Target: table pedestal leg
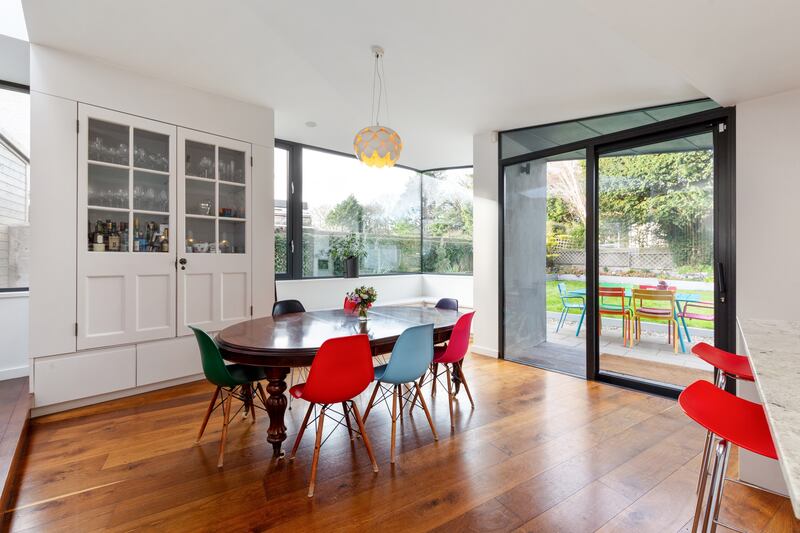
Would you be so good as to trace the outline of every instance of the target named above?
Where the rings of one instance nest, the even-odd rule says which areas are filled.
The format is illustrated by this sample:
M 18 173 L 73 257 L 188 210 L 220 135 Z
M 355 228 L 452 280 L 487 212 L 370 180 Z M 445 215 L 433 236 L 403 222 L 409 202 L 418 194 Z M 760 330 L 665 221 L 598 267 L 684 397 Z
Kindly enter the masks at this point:
M 267 441 L 273 445 L 273 457 L 282 457 L 283 453 L 281 449 L 282 442 L 286 439 L 286 427 L 284 423 L 284 416 L 287 405 L 287 399 L 284 393 L 287 387 L 285 380 L 289 372 L 289 368 L 283 367 L 267 367 L 266 372 L 268 381 L 267 390 L 268 395 L 266 403 L 266 408 L 270 421 L 270 423 L 267 434 Z

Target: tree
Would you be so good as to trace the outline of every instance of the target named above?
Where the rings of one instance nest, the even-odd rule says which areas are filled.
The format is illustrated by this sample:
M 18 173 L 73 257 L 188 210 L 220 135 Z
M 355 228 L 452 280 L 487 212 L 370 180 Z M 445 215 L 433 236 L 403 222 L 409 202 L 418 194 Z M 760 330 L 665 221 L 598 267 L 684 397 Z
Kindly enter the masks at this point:
M 707 149 L 683 152 L 633 155 L 600 158 L 601 184 L 599 198 L 601 218 L 604 224 L 615 223 L 625 229 L 648 224 L 656 224 L 660 237 L 667 241 L 676 265 L 698 265 L 710 263 L 713 252 L 712 234 L 708 223 L 713 211 L 713 153 Z
M 352 194 L 335 206 L 325 217 L 326 225 L 343 231 L 361 233 L 365 230 L 366 208 L 360 204 L 353 194 Z

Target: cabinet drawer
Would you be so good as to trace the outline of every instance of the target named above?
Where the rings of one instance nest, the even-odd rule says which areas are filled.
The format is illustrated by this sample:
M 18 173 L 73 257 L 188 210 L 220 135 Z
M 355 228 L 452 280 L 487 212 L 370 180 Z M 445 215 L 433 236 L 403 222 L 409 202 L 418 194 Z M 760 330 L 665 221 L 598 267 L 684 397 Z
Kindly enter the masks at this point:
M 135 387 L 136 383 L 136 350 L 133 345 L 119 348 L 86 351 L 77 353 L 36 359 L 34 363 L 34 400 L 37 407 L 88 397 Z
M 137 385 L 140 386 L 203 373 L 198 343 L 193 335 L 161 341 L 142 343 L 137 345 Z

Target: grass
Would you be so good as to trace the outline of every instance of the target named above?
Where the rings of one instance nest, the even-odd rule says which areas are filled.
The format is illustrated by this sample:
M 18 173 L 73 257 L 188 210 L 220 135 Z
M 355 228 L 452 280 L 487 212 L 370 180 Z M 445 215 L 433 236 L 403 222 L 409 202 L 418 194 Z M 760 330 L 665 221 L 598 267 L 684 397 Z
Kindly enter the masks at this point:
M 559 283 L 564 283 L 568 291 L 573 291 L 585 288 L 585 282 L 581 281 L 560 281 L 553 280 L 547 282 L 546 299 L 547 310 L 558 313 L 562 312 L 562 304 L 557 285 Z M 690 319 L 686 320 L 687 326 L 705 329 L 713 329 L 713 322 Z M 701 301 L 713 301 L 713 291 L 701 291 L 694 290 L 685 292 L 698 295 Z M 639 286 L 632 284 L 603 284 L 603 286 L 609 286 L 631 288 Z M 646 304 L 651 307 L 668 307 L 669 304 L 665 302 L 653 302 Z M 580 314 L 580 310 L 576 309 L 572 309 L 569 314 Z M 642 320 L 646 322 L 657 322 L 666 323 L 663 321 L 655 321 L 644 319 Z M 577 299 L 570 299 L 570 303 L 580 303 Z M 697 311 L 704 313 L 708 311 L 707 310 Z

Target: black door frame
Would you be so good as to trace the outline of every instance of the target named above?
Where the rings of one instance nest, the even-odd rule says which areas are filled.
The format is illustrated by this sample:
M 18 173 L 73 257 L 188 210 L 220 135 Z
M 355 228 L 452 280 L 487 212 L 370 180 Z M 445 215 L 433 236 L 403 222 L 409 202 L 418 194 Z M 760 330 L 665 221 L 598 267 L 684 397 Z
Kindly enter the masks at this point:
M 639 146 L 692 134 L 712 131 L 714 143 L 714 212 L 715 298 L 715 345 L 723 349 L 735 352 L 736 338 L 736 318 L 735 209 L 735 107 L 718 108 L 572 143 L 502 159 L 502 135 L 498 135 L 498 181 L 499 321 L 498 325 L 499 357 L 505 359 L 505 242 L 504 238 L 505 210 L 505 167 L 534 160 L 578 150 L 586 150 L 586 268 L 587 302 L 586 379 L 601 381 L 674 398 L 681 392 L 680 388 L 650 381 L 602 372 L 599 366 L 599 351 L 596 319 L 596 291 L 599 284 L 599 255 L 597 243 L 598 199 L 598 182 L 597 161 L 600 154 L 630 146 Z

